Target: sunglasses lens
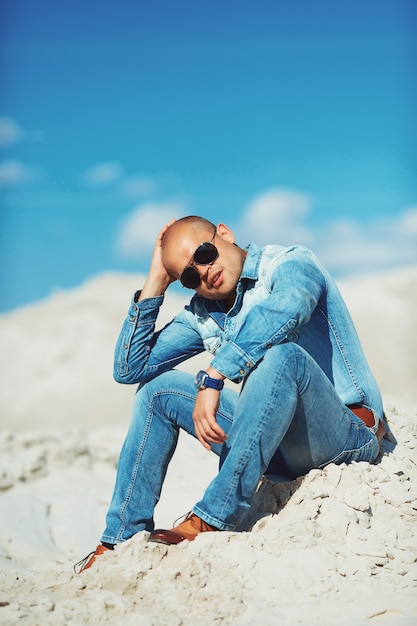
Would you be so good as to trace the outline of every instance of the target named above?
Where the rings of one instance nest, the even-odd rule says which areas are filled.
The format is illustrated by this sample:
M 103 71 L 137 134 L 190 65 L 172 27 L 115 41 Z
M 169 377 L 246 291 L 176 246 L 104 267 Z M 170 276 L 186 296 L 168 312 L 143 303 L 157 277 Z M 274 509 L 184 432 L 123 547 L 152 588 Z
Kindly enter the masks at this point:
M 217 248 L 210 242 L 201 243 L 193 255 L 193 261 L 198 265 L 209 265 L 215 261 L 219 254 Z M 185 269 L 181 275 L 180 280 L 183 286 L 190 289 L 196 289 L 201 283 L 201 277 L 196 268 L 191 265 Z
M 199 286 L 201 282 L 201 278 L 199 272 L 194 267 L 190 266 L 185 269 L 181 275 L 180 280 L 183 286 L 190 289 L 195 289 Z
M 195 252 L 193 257 L 195 264 L 206 265 L 210 264 L 214 262 L 218 256 L 218 251 L 216 247 L 212 243 L 206 242 L 200 245 Z

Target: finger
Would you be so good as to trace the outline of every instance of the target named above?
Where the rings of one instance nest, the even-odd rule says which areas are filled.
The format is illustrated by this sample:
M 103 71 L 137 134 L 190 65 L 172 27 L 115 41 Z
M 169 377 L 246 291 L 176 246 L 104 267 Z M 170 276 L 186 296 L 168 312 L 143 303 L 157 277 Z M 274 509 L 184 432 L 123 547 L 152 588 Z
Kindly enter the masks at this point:
M 205 449 L 210 450 L 211 448 L 210 444 L 209 444 L 204 435 L 205 434 L 201 432 L 199 428 L 196 427 L 196 434 L 198 441 L 202 444 Z
M 212 426 L 208 420 L 202 418 L 195 420 L 195 428 L 198 438 L 204 440 L 205 443 L 209 442 L 214 443 L 224 443 L 225 436 L 222 430 L 218 434 L 212 427 Z
M 195 413 L 193 416 L 194 423 L 199 426 L 201 431 L 206 433 L 209 435 L 214 436 L 224 434 L 223 430 L 219 427 L 217 423 L 215 418 L 211 417 L 207 417 L 203 414 L 199 413 Z
M 159 233 L 159 239 L 163 240 L 162 239 L 165 233 L 176 221 L 176 219 L 172 219 L 171 221 L 164 225 L 164 226 Z
M 223 444 L 226 438 L 225 434 L 221 435 L 216 434 L 213 430 L 204 426 L 200 424 L 196 424 L 195 428 L 198 439 L 206 444 L 210 443 Z
M 214 418 L 206 420 L 204 425 L 207 434 L 216 439 L 216 441 L 221 440 L 225 440 L 227 437 L 227 435 Z
M 227 436 L 225 432 L 219 425 L 216 421 L 215 423 L 212 427 L 212 431 L 215 433 L 217 437 L 223 440 L 227 439 Z

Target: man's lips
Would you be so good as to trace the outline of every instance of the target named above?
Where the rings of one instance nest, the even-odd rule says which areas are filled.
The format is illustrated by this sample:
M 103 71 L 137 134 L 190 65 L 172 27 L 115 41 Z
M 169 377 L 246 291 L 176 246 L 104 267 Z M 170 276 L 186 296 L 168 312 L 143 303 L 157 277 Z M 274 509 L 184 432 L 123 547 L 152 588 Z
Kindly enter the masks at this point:
M 220 285 L 222 276 L 222 270 L 219 270 L 214 273 L 212 277 L 210 277 L 210 286 L 214 288 L 218 287 Z

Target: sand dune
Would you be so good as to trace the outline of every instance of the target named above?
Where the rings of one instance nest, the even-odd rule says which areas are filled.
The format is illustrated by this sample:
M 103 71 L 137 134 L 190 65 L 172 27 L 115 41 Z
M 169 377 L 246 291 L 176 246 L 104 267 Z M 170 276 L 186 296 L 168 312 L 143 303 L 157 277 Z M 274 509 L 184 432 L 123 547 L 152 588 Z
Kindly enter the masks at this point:
M 0 624 L 137 624 L 168 625 L 221 623 L 227 625 L 371 625 L 406 626 L 417 623 L 417 408 L 417 352 L 416 347 L 417 267 L 344 282 L 340 286 L 351 309 L 369 359 L 384 392 L 386 411 L 398 444 L 384 440 L 381 457 L 376 465 L 331 466 L 288 484 L 261 483 L 246 532 L 202 535 L 194 542 L 168 548 L 146 542 L 146 533 L 137 536 L 101 559 L 97 566 L 80 576 L 72 574 L 72 564 L 94 548 L 99 537 L 112 488 L 119 449 L 127 427 L 134 388 L 113 383 L 111 375 L 114 344 L 132 293 L 141 282 L 141 277 L 113 274 L 100 276 L 74 290 L 54 294 L 50 299 L 0 316 L 0 353 L 2 358 L 0 503 Z M 156 514 L 157 525 L 168 525 L 191 508 L 216 470 L 216 458 L 188 436 L 182 436 Z M 160 323 L 167 321 L 184 302 L 183 295 L 168 294 Z M 199 363 L 187 363 L 189 372 L 209 361 L 203 356 Z

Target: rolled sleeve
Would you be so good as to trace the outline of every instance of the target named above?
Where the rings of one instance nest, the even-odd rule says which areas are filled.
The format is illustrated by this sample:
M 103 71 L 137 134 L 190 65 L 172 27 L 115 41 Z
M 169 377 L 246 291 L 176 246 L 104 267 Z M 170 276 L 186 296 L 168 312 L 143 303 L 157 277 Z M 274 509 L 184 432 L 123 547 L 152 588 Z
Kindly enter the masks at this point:
M 218 355 L 211 361 L 211 366 L 229 379 L 236 381 L 241 381 L 251 370 L 256 364 L 256 362 L 236 344 L 234 342 L 228 341 L 222 348 Z
M 113 373 L 116 382 L 127 384 L 144 383 L 164 372 L 174 368 L 184 361 L 203 351 L 204 347 L 200 336 L 189 323 L 190 313 L 182 311 L 160 330 L 154 331 L 161 305 L 163 304 L 164 296 L 157 296 L 144 299 L 138 302 L 138 292 L 131 303 L 116 344 Z

